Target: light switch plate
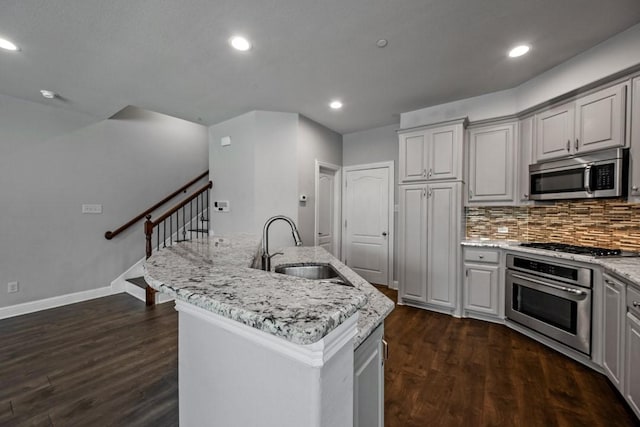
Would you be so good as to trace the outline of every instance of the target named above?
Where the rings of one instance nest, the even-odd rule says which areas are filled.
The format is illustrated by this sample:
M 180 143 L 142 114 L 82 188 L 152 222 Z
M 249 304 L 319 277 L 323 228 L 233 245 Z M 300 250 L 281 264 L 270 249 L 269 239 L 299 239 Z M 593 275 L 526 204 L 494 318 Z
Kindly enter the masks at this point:
M 221 146 L 227 146 L 231 145 L 231 140 L 230 136 L 224 136 L 226 137 L 222 137 L 220 141 L 221 142 Z
M 102 205 L 100 204 L 83 204 L 82 207 L 82 213 L 85 214 L 101 214 L 102 212 Z
M 19 292 L 19 283 L 16 281 L 12 282 L 8 282 L 8 293 L 15 293 Z

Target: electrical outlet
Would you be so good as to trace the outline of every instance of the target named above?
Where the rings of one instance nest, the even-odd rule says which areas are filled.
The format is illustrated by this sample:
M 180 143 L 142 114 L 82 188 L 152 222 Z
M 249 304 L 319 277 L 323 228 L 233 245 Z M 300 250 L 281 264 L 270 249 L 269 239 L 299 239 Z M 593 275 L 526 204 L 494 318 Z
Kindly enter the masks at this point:
M 100 204 L 83 204 L 82 207 L 82 213 L 85 214 L 101 214 L 102 212 L 102 205 Z
M 12 282 L 9 282 L 8 285 L 8 293 L 15 293 L 19 292 L 19 283 L 16 281 Z
M 507 233 L 509 232 L 509 228 L 507 227 L 498 227 L 497 232 L 500 233 Z

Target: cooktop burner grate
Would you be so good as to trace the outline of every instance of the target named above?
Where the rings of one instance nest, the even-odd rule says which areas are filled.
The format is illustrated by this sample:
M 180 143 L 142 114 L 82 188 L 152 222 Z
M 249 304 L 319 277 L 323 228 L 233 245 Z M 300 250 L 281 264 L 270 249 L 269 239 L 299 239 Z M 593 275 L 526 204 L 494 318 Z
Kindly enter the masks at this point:
M 533 242 L 529 243 L 521 243 L 520 246 L 568 253 L 588 255 L 600 257 L 613 256 L 620 256 L 624 254 L 620 249 L 613 249 L 597 247 L 581 246 L 557 243 L 552 243 Z

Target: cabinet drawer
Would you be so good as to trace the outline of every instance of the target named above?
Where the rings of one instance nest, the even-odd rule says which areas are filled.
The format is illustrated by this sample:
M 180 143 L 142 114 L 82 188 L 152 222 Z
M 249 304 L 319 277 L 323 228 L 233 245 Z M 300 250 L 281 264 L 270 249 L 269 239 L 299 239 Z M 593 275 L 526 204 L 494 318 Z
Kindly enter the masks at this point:
M 628 311 L 634 314 L 635 316 L 640 318 L 640 289 L 630 285 L 627 288 L 627 297 L 626 299 L 627 303 Z
M 464 254 L 464 260 L 467 261 L 479 262 L 490 263 L 499 263 L 499 255 L 498 251 L 494 250 L 480 249 L 465 249 Z

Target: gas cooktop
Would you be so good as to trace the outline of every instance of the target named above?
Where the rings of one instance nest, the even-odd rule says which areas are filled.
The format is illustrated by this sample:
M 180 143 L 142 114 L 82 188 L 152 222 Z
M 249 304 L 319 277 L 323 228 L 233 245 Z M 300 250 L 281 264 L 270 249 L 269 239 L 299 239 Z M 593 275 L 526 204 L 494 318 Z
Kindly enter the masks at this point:
M 541 249 L 574 254 L 588 255 L 596 257 L 640 256 L 640 253 L 624 251 L 617 249 L 612 249 L 596 247 L 580 246 L 557 243 L 529 242 L 531 243 L 521 243 L 520 246 L 532 248 Z

